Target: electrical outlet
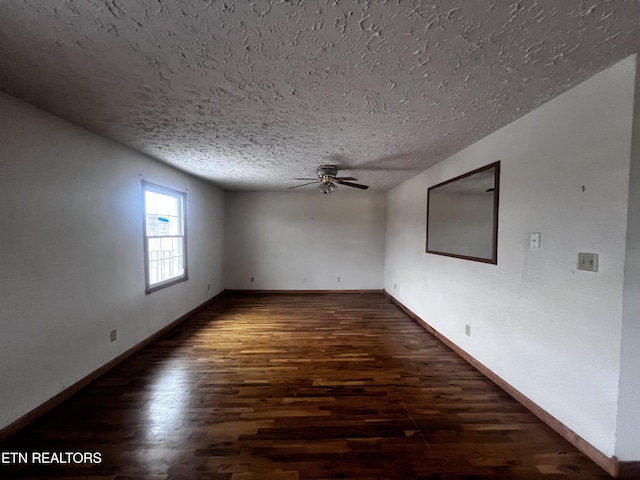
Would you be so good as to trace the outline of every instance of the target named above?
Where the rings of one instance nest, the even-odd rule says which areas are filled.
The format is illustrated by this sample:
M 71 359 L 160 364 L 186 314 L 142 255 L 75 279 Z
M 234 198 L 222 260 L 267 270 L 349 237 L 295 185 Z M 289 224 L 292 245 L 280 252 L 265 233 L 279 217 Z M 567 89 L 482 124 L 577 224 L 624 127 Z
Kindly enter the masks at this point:
M 397 290 L 397 283 L 394 283 L 394 290 Z
M 530 235 L 530 250 L 539 250 L 540 248 L 540 233 L 538 232 L 532 232 Z
M 578 269 L 587 271 L 596 272 L 598 271 L 598 254 L 590 253 L 578 253 Z
M 468 324 L 466 324 L 465 327 L 465 334 L 468 336 L 472 335 L 471 334 L 471 326 Z
M 250 280 L 251 283 L 254 283 L 254 277 L 251 277 Z
M 207 286 L 207 290 L 210 291 L 211 287 L 211 286 L 209 283 Z
M 339 275 L 337 278 L 337 282 L 340 282 L 341 281 L 341 277 Z
M 112 329 L 110 333 L 110 341 L 113 342 L 117 340 L 117 331 L 116 329 Z

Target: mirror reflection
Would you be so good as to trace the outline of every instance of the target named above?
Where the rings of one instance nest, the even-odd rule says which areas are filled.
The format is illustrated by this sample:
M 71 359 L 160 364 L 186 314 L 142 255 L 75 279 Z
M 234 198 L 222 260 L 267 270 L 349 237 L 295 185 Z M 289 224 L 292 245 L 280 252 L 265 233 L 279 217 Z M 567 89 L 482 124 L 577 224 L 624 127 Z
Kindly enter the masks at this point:
M 437 254 L 496 264 L 497 260 L 497 221 L 499 190 L 499 179 L 500 161 L 486 166 L 429 188 L 428 195 L 427 224 L 427 252 Z

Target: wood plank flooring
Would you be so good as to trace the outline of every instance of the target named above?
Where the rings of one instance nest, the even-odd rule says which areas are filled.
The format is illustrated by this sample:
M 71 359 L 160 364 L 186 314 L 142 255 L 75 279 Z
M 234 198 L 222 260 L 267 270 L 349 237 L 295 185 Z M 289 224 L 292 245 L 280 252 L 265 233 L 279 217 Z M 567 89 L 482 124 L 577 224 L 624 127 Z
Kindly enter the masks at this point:
M 111 371 L 0 446 L 0 452 L 99 452 L 102 463 L 52 463 L 0 464 L 0 478 L 139 479 L 163 480 L 336 479 L 608 479 L 607 474 L 402 312 L 381 294 L 320 294 L 306 295 L 229 293 Z

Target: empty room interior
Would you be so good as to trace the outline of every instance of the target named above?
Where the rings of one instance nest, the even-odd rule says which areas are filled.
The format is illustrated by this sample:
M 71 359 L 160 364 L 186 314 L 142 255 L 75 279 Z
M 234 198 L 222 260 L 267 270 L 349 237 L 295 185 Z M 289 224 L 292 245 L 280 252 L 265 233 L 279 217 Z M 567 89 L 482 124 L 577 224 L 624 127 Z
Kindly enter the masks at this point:
M 203 479 L 408 478 L 640 478 L 640 5 L 635 1 L 370 1 L 22 0 L 0 4 L 0 478 Z

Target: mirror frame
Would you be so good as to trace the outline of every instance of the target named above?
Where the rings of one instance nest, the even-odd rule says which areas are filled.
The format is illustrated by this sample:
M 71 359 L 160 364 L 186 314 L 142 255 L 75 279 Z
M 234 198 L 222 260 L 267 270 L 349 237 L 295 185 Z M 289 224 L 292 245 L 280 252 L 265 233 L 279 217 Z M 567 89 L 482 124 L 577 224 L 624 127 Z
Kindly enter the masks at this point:
M 498 213 L 499 201 L 500 179 L 500 161 L 497 161 L 446 181 L 433 186 L 428 189 L 427 208 L 426 241 L 426 252 L 429 253 L 479 262 L 491 264 L 497 264 L 498 226 Z M 490 169 L 494 169 L 493 226 L 492 253 L 491 258 L 477 257 L 459 254 L 454 252 L 450 252 L 435 250 L 429 248 L 429 216 L 431 204 L 431 191 L 473 175 Z

